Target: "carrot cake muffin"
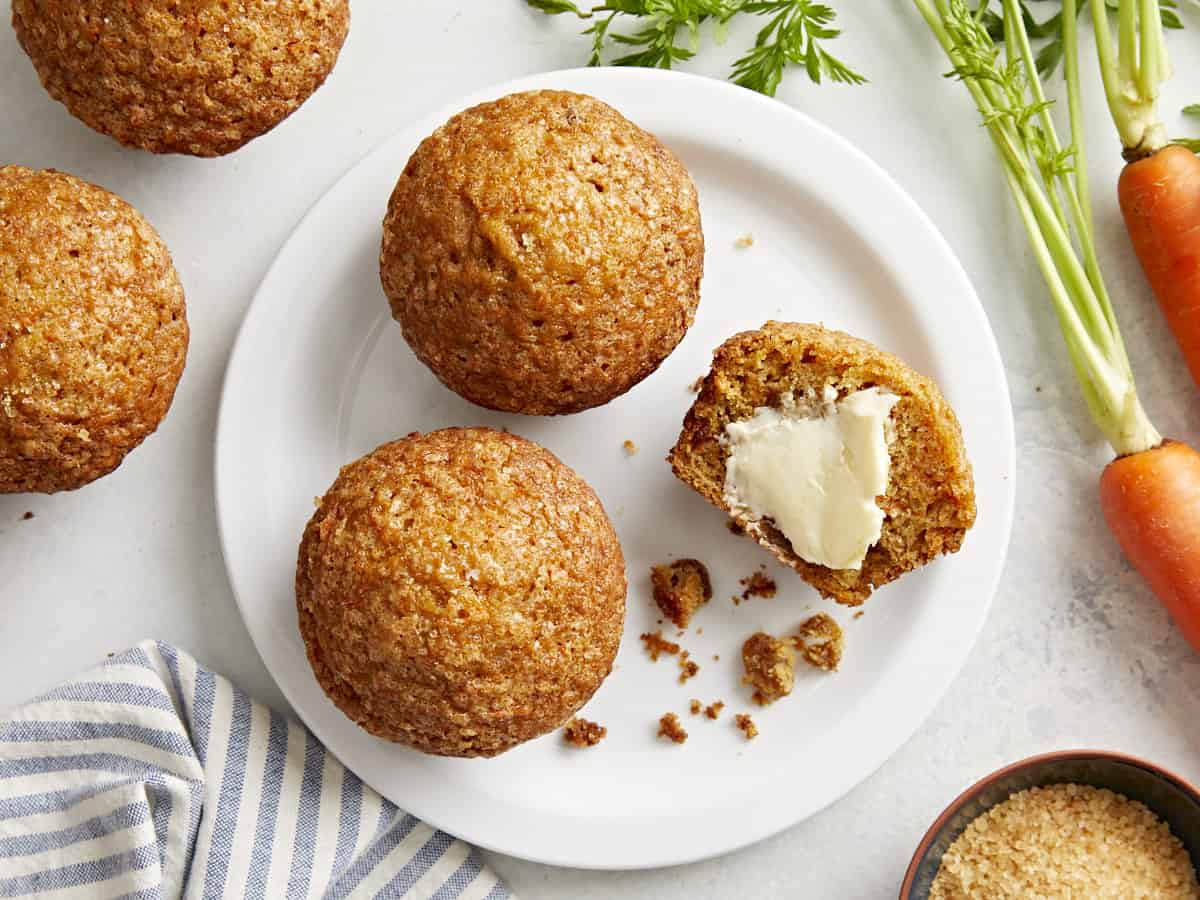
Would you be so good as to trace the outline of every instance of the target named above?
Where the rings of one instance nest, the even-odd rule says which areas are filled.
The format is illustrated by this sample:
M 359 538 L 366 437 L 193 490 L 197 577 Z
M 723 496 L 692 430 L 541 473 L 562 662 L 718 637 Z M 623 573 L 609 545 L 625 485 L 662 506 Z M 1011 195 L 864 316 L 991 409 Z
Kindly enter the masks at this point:
M 48 92 L 82 122 L 124 144 L 161 153 L 182 153 L 206 157 L 227 154 L 276 126 L 319 88 L 334 66 L 349 27 L 349 0 L 257 0 L 180 2 L 173 0 L 81 0 L 50 2 L 43 0 L 12 0 L 12 19 L 16 34 Z
M 677 477 L 736 519 L 739 526 L 824 595 L 851 606 L 861 604 L 875 589 L 945 553 L 957 552 L 976 515 L 973 479 L 955 414 L 933 382 L 867 342 L 817 325 L 769 322 L 759 330 L 733 336 L 716 351 L 712 368 L 668 458 Z
M 62 173 L 0 166 L 0 492 L 54 492 L 79 488 L 117 468 L 128 453 L 154 432 L 169 409 L 185 364 L 189 336 L 183 289 L 166 246 L 148 222 L 131 205 L 104 189 Z
M 384 223 L 380 268 L 391 309 L 413 351 L 445 385 L 476 404 L 501 411 L 541 415 L 571 413 L 607 403 L 655 371 L 691 326 L 698 302 L 704 247 L 696 189 L 681 162 L 652 136 L 594 97 L 559 91 L 535 91 L 507 96 L 457 114 L 418 147 L 397 182 Z
M 601 504 L 589 486 L 548 451 L 520 437 L 486 428 L 452 428 L 390 442 L 343 468 L 305 530 L 299 553 L 296 587 L 300 627 L 315 676 L 333 702 L 366 731 L 429 753 L 451 756 L 492 756 L 564 725 L 594 693 L 611 670 L 622 633 L 626 587 L 622 549 Z

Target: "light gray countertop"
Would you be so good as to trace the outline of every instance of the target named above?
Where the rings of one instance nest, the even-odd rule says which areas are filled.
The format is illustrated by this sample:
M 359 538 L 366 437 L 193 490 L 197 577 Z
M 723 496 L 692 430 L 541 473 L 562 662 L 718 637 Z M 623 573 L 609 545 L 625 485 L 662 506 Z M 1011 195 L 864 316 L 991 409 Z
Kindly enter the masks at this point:
M 1200 659 L 1185 645 L 1107 534 L 1097 506 L 1097 476 L 1109 453 L 1085 417 L 1047 303 L 986 139 L 961 87 L 940 77 L 947 67 L 909 4 L 842 0 L 838 52 L 872 77 L 869 87 L 810 86 L 799 73 L 789 76 L 779 98 L 826 123 L 864 149 L 913 195 L 947 236 L 976 285 L 1007 363 L 1017 427 L 1018 473 L 1016 521 L 1007 568 L 986 629 L 959 679 L 917 735 L 874 775 L 825 813 L 756 846 L 720 859 L 676 869 L 614 874 L 554 869 L 493 855 L 488 858 L 523 897 L 810 898 L 893 898 L 910 854 L 928 823 L 962 787 L 1008 761 L 1050 749 L 1091 746 L 1139 754 L 1200 781 Z M 336 72 L 316 97 L 276 131 L 221 161 L 155 156 L 123 149 L 75 121 L 43 92 L 9 28 L 0 28 L 0 162 L 59 168 L 104 185 L 140 207 L 166 238 L 185 283 L 193 335 L 187 372 L 166 424 L 113 476 L 66 496 L 0 496 L 0 710 L 146 636 L 175 641 L 264 701 L 287 708 L 240 623 L 221 560 L 213 502 L 213 438 L 223 371 L 240 321 L 270 261 L 305 210 L 353 163 L 415 116 L 491 82 L 577 64 L 586 57 L 586 39 L 572 37 L 579 23 L 530 13 L 520 1 L 355 0 L 352 32 Z M 1119 153 L 1085 54 L 1091 94 L 1088 118 L 1100 248 L 1146 405 L 1161 431 L 1182 439 L 1200 439 L 1200 401 L 1132 257 L 1115 202 Z M 1200 98 L 1200 16 L 1188 9 L 1189 34 L 1170 34 L 1178 70 L 1165 99 L 1170 127 L 1183 130 L 1174 110 Z M 735 26 L 725 47 L 711 47 L 691 70 L 719 76 L 752 32 Z M 818 779 L 821 772 L 796 771 L 795 779 Z

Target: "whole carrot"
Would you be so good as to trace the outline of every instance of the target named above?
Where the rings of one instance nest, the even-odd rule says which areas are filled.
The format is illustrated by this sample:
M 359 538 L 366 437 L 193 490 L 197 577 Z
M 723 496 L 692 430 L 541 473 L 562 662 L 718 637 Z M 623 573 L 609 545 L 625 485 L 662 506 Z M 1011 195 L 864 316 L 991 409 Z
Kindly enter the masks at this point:
M 1125 223 L 1139 261 L 1196 383 L 1200 385 L 1200 159 L 1186 147 L 1170 144 L 1156 109 L 1161 83 L 1170 76 L 1159 0 L 1121 0 L 1117 5 L 1117 45 L 1115 49 L 1106 2 L 1092 3 L 1098 61 L 1110 112 L 1120 136 L 1127 164 L 1119 179 L 1118 196 Z
M 1168 145 L 1145 158 L 1129 163 L 1121 173 L 1118 190 L 1121 210 L 1136 253 L 1156 298 L 1181 349 L 1194 380 L 1200 385 L 1200 158 L 1184 146 Z
M 1106 467 L 1101 478 L 1101 502 L 1106 521 L 1128 559 L 1143 576 L 1191 645 L 1200 651 L 1200 454 L 1185 444 L 1166 440 L 1159 447 L 1115 460 Z
M 1078 0 L 1063 0 L 1064 56 L 1072 142 L 1062 145 L 1043 89 L 1018 0 L 1003 0 L 1004 54 L 998 49 L 982 23 L 982 6 L 972 9 L 965 0 L 913 0 L 977 104 L 1003 165 L 1004 172 L 1034 256 L 1041 268 L 1066 346 L 1092 418 L 1118 456 L 1100 475 L 1100 500 L 1105 520 L 1123 551 L 1173 617 L 1189 643 L 1200 652 L 1200 454 L 1184 444 L 1163 440 L 1144 412 L 1097 257 L 1086 171 L 1075 22 Z M 1198 311 L 1200 304 L 1183 296 L 1183 289 L 1197 284 L 1199 259 L 1185 250 L 1186 226 L 1164 239 L 1157 230 L 1161 257 L 1155 257 L 1154 279 L 1182 281 L 1170 288 L 1181 292 L 1173 309 Z M 1128 122 L 1133 146 L 1147 147 L 1161 139 L 1162 129 L 1142 110 Z M 1172 212 L 1151 208 L 1156 198 L 1147 184 L 1136 189 L 1158 226 L 1184 210 L 1179 200 L 1172 200 Z M 1123 49 L 1135 35 L 1131 3 L 1121 0 Z M 1151 48 L 1144 58 L 1159 77 L 1163 61 Z M 1143 13 L 1157 12 L 1157 0 L 1141 0 Z M 1107 25 L 1104 1 L 1094 0 L 1093 5 Z M 1174 150 L 1155 165 L 1174 161 Z M 1200 324 L 1188 323 L 1199 334 Z

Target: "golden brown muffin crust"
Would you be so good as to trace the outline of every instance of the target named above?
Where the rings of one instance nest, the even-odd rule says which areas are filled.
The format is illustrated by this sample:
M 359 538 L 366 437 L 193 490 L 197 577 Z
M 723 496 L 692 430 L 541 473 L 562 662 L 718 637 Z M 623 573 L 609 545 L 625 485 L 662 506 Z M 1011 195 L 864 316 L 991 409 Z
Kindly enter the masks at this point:
M 17 0 L 12 1 L 12 20 L 19 41 L 31 59 L 46 90 L 84 123 L 124 144 L 158 152 L 213 156 L 229 153 L 274 127 L 299 107 L 321 85 L 333 67 L 349 29 L 349 0 Z
M 157 427 L 170 406 L 185 363 L 189 335 L 182 287 L 166 246 L 148 222 L 126 202 L 110 192 L 63 173 L 0 166 L 0 492 L 52 492 L 77 488 L 110 472 Z
M 896 435 L 890 445 L 891 463 L 888 491 L 879 504 L 886 514 L 880 539 L 868 552 L 860 570 L 834 570 L 797 558 L 785 536 L 767 519 L 757 523 L 738 519 L 738 525 L 825 595 L 847 605 L 861 605 L 874 589 L 945 553 L 957 552 L 976 515 L 973 478 L 956 416 L 932 380 L 914 371 L 897 358 L 858 338 L 811 324 L 768 322 L 761 329 L 734 335 L 716 350 L 712 368 L 685 419 L 680 437 L 668 458 L 676 475 L 716 506 L 728 510 L 724 501 L 725 468 L 729 450 L 722 441 L 726 424 L 750 418 L 758 407 L 780 407 L 782 395 L 834 386 L 841 397 L 876 385 L 900 397 L 890 416 Z
M 653 372 L 684 336 L 697 310 L 704 246 L 696 191 L 684 166 L 656 139 L 595 98 L 558 90 L 514 94 L 458 114 L 423 142 L 410 159 L 393 192 L 384 224 L 380 275 L 394 315 L 414 352 L 448 387 L 480 406 L 532 415 L 568 413 L 607 403 Z
M 300 625 L 314 673 L 330 698 L 353 720 L 372 733 L 437 755 L 492 756 L 563 725 L 592 695 L 611 670 L 622 632 L 627 585 L 620 545 L 599 500 L 583 480 L 548 451 L 520 437 L 483 428 L 452 428 L 394 441 L 343 468 L 304 531 L 297 570 L 297 601 Z

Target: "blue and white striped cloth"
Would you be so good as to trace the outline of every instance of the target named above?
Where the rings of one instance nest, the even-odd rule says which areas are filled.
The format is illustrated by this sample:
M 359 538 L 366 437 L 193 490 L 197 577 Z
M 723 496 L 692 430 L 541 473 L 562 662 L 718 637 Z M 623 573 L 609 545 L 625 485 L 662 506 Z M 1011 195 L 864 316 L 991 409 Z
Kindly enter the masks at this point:
M 513 896 L 464 843 L 423 824 L 378 795 L 342 766 L 306 729 L 262 705 L 170 644 L 146 642 L 0 718 L 0 898 L 167 900 L 171 898 L 419 898 L 423 900 L 501 900 Z

